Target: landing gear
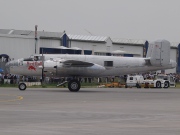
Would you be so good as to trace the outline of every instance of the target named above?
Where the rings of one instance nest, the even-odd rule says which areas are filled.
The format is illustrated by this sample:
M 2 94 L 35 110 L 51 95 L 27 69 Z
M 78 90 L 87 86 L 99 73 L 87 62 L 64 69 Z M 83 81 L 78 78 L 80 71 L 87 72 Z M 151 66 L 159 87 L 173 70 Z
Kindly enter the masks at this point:
M 27 87 L 25 83 L 19 83 L 19 87 L 18 85 L 19 89 L 19 90 L 24 91 L 26 88 Z
M 68 89 L 72 92 L 78 92 L 81 86 L 79 81 L 75 79 L 74 79 L 68 82 Z

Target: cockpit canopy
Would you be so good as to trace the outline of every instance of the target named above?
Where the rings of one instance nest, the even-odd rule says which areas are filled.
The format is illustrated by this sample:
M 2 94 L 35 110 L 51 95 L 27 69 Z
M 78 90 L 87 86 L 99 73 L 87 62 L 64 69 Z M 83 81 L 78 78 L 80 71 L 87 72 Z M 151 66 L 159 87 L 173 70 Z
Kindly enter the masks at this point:
M 24 58 L 24 61 L 42 61 L 43 57 L 44 56 L 32 56 L 34 55 L 30 56 L 29 58 Z

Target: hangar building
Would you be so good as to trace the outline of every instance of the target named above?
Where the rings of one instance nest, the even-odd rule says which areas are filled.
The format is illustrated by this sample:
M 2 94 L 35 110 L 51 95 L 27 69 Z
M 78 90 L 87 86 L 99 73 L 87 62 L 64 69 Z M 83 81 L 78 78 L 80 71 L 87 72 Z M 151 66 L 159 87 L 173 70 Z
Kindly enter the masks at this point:
M 35 37 L 35 31 L 25 30 L 0 29 L 0 55 L 3 54 L 8 55 L 10 59 L 14 59 L 28 57 L 33 54 L 49 53 L 52 54 L 79 54 L 92 55 L 90 54 L 98 55 L 102 55 L 111 56 L 111 55 L 127 57 L 145 57 L 148 46 L 148 40 L 134 40 L 130 39 L 112 38 L 105 36 L 96 36 L 74 35 L 66 34 L 66 32 L 55 32 L 37 31 L 37 37 Z M 179 60 L 179 43 L 171 43 L 171 59 L 172 59 L 178 62 Z M 176 71 L 180 72 L 180 62 L 179 62 L 177 68 L 169 70 L 165 73 L 175 73 Z M 0 57 L 1 61 L 3 61 L 3 57 Z M 3 68 L 1 63 L 1 68 Z

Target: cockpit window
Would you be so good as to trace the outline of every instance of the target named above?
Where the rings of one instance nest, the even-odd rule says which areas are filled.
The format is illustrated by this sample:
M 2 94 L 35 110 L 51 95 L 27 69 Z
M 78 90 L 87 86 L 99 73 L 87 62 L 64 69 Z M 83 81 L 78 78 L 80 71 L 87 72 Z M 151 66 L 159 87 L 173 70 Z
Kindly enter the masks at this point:
M 33 57 L 25 58 L 24 61 L 42 61 L 42 56 L 35 56 Z
M 37 61 L 42 61 L 42 56 L 34 56 L 34 60 Z
M 33 58 L 24 58 L 24 61 L 33 61 Z

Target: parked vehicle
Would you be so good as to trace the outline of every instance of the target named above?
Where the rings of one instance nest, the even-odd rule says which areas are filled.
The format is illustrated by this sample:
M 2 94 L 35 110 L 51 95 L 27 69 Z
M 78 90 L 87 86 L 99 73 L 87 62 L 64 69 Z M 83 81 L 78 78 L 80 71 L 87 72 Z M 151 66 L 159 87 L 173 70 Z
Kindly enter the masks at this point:
M 154 75 L 154 79 L 148 79 L 143 81 L 141 85 L 141 87 L 148 88 L 164 88 L 175 87 L 175 81 L 174 77 L 173 77 L 169 75 L 161 74 L 157 74 L 159 75 Z
M 127 88 L 128 87 L 134 87 L 141 88 L 141 83 L 143 83 L 144 79 L 145 78 L 141 75 L 128 75 L 127 78 L 125 87 Z
M 176 87 L 175 77 L 174 77 L 171 75 L 162 74 L 158 74 L 157 77 L 157 79 L 168 80 L 169 82 L 169 87 Z

